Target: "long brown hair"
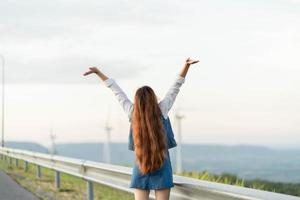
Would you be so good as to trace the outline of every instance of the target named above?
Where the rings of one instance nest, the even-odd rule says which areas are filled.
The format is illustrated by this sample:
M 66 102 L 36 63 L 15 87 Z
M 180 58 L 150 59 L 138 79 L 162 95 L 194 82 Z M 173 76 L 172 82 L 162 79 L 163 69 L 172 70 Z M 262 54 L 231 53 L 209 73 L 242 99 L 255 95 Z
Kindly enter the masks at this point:
M 148 86 L 144 86 L 137 89 L 134 100 L 134 106 L 132 118 L 132 123 L 133 137 L 136 157 L 136 161 L 142 174 L 154 171 L 158 169 L 163 165 L 166 155 L 166 151 L 167 147 L 166 138 L 163 125 L 161 118 L 161 111 L 158 104 L 156 95 L 152 89 Z

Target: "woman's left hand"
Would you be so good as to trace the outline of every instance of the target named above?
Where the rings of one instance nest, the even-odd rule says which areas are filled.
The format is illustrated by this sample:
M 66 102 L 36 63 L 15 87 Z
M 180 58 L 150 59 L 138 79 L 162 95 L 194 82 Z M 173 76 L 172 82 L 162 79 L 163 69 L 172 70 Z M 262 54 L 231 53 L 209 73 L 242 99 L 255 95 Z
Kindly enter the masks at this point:
M 96 67 L 89 67 L 90 70 L 84 73 L 83 75 L 85 76 L 93 73 L 98 74 L 100 74 L 100 70 Z

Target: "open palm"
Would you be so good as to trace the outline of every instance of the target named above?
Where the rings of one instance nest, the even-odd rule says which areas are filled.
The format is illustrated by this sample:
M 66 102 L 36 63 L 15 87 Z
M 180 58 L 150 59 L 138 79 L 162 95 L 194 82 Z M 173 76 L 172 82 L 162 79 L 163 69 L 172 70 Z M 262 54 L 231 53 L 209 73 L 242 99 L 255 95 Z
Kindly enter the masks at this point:
M 189 57 L 186 61 L 187 64 L 191 65 L 199 62 L 199 60 L 191 60 Z
M 96 67 L 89 67 L 90 70 L 84 73 L 84 76 L 94 73 L 97 74 L 100 72 L 98 68 Z

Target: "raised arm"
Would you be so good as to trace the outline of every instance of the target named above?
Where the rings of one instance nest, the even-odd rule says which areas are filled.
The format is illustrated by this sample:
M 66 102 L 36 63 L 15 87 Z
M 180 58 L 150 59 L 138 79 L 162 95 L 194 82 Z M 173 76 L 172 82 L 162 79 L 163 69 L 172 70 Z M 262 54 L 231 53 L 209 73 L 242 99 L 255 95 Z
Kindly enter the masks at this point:
M 85 76 L 89 74 L 94 73 L 104 82 L 105 86 L 110 88 L 117 98 L 125 113 L 127 114 L 128 118 L 130 118 L 133 105 L 125 93 L 116 82 L 114 79 L 108 77 L 96 67 L 90 67 L 88 72 L 84 73 L 84 77 Z
M 176 78 L 174 83 L 171 86 L 165 96 L 159 103 L 162 113 L 165 118 L 167 118 L 168 114 L 169 111 L 174 103 L 177 96 L 183 83 L 184 83 L 186 75 L 189 69 L 190 65 L 194 64 L 200 61 L 196 60 L 192 60 L 189 58 L 188 58 L 185 63 L 182 69 Z

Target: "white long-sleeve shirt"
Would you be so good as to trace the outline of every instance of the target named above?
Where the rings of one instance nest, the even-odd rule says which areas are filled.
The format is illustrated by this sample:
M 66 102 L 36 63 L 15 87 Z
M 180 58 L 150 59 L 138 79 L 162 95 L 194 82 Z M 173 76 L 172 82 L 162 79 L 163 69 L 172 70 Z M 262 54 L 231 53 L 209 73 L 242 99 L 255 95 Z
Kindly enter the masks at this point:
M 166 120 L 168 117 L 168 113 L 172 106 L 179 92 L 181 85 L 185 82 L 185 78 L 178 74 L 174 82 L 171 86 L 166 94 L 163 99 L 159 102 L 159 106 L 164 117 Z M 129 119 L 130 122 L 131 120 L 131 116 L 133 109 L 133 104 L 131 101 L 113 78 L 109 78 L 104 81 L 105 86 L 110 88 L 117 98 L 120 104 L 127 115 Z

